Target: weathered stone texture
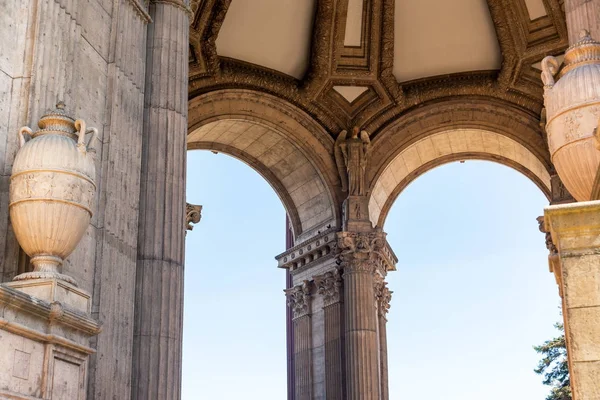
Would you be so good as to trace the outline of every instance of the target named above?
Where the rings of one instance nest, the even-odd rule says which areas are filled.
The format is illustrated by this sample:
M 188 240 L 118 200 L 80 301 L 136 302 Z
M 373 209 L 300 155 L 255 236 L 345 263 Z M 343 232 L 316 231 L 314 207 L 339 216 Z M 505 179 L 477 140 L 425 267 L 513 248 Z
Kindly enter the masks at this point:
M 597 400 L 600 394 L 598 383 L 600 379 L 600 311 L 600 258 L 598 250 L 600 246 L 600 201 L 592 201 L 550 206 L 546 208 L 544 219 L 546 230 L 551 232 L 553 242 L 558 250 L 562 275 L 558 281 L 562 285 L 561 292 L 563 299 L 563 313 L 565 324 L 565 333 L 574 399 L 579 400 Z
M 144 118 L 144 138 L 142 149 L 139 226 L 137 254 L 133 361 L 131 398 L 140 400 L 151 399 L 178 400 L 181 395 L 181 377 L 185 218 L 185 190 L 187 115 L 187 96 L 188 16 L 183 3 L 171 2 L 152 2 L 149 9 L 154 23 L 149 25 Z

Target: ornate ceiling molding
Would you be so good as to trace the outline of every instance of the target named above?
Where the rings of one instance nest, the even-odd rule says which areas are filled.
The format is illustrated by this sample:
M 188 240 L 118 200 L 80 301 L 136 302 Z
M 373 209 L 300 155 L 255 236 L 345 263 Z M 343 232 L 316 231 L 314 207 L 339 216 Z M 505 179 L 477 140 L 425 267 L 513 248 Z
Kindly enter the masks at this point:
M 206 0 L 191 4 L 195 14 L 191 24 L 190 45 L 190 71 L 189 98 L 220 89 L 247 89 L 270 94 L 292 104 L 305 112 L 333 136 L 341 130 L 357 125 L 367 130 L 374 138 L 412 110 L 430 104 L 479 97 L 492 99 L 532 121 L 538 119 L 543 104 L 541 83 L 537 71 L 532 66 L 546 55 L 562 53 L 568 44 L 565 16 L 559 0 L 545 0 L 547 15 L 531 21 L 524 0 L 487 0 L 503 57 L 502 68 L 498 71 L 481 71 L 460 73 L 422 79 L 399 84 L 392 73 L 394 46 L 394 0 L 364 0 L 361 46 L 350 48 L 344 45 L 347 1 L 317 0 L 309 67 L 306 76 L 300 80 L 260 66 L 218 56 L 215 42 L 231 0 Z M 363 86 L 370 87 L 365 95 L 350 104 L 333 90 L 335 85 Z M 537 140 L 529 146 L 537 147 Z

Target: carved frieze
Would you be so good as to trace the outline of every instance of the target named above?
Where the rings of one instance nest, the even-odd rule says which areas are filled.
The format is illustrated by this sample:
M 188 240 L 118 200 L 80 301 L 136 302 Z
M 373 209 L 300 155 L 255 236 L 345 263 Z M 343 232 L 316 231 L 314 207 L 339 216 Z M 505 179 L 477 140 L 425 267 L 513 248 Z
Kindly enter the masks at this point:
M 329 271 L 322 275 L 314 277 L 314 281 L 319 295 L 323 296 L 324 307 L 339 302 L 341 298 L 343 282 L 340 270 L 336 268 L 333 271 Z
M 292 309 L 293 317 L 294 319 L 302 317 L 310 314 L 311 290 L 311 282 L 306 279 L 303 283 L 292 288 L 285 290 L 286 295 L 287 299 L 287 305 Z

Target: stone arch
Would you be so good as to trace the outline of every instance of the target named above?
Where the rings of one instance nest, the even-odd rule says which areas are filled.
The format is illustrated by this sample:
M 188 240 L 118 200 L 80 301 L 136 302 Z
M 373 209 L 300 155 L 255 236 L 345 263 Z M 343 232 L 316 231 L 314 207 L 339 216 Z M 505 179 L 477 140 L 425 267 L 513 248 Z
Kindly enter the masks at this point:
M 417 177 L 440 165 L 455 161 L 471 159 L 494 161 L 510 167 L 522 173 L 533 181 L 549 199 L 550 195 L 550 177 L 551 165 L 548 151 L 536 118 L 516 108 L 493 101 L 478 99 L 477 102 L 462 102 L 449 101 L 442 104 L 431 105 L 408 114 L 385 129 L 373 140 L 373 167 L 370 182 L 369 213 L 372 224 L 382 228 L 389 211 L 398 195 Z
M 226 89 L 208 93 L 192 98 L 189 102 L 188 137 L 188 149 L 202 149 L 223 152 L 241 160 L 253 168 L 267 180 L 279 196 L 290 217 L 295 238 L 302 240 L 329 226 L 338 226 L 340 218 L 338 207 L 339 195 L 336 191 L 339 181 L 332 155 L 334 141 L 321 126 L 305 113 L 279 98 L 248 90 Z

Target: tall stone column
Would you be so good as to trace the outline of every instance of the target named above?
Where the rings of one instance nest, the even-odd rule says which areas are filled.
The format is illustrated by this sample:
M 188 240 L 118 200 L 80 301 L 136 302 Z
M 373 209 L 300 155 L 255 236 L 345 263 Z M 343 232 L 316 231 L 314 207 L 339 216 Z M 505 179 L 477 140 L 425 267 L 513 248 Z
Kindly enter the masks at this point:
M 387 247 L 384 233 L 380 231 L 370 232 L 338 232 L 338 247 L 340 261 L 343 268 L 344 288 L 346 361 L 346 376 L 347 398 L 351 400 L 376 400 L 380 398 L 381 382 L 379 372 L 378 320 L 374 288 L 375 280 L 375 275 L 380 269 L 385 271 L 392 262 L 391 252 L 386 254 Z
M 565 12 L 567 23 L 568 35 L 570 44 L 573 44 L 578 41 L 580 32 L 585 29 L 589 31 L 594 39 L 600 38 L 600 0 L 565 0 Z
M 573 400 L 596 400 L 600 398 L 600 325 L 600 201 L 594 201 L 551 206 L 545 209 L 545 230 L 552 234 L 550 263 L 552 270 L 556 275 L 563 301 L 563 314 Z M 556 246 L 555 250 L 552 241 Z
M 375 287 L 375 292 L 377 305 L 378 315 L 379 352 L 380 388 L 380 400 L 389 400 L 388 366 L 387 345 L 387 318 L 386 316 L 389 310 L 392 292 L 387 287 L 387 283 L 381 278 L 377 280 Z
M 312 397 L 312 345 L 311 307 L 311 285 L 309 281 L 304 281 L 303 283 L 285 291 L 288 299 L 288 304 L 291 308 L 293 314 L 294 354 L 295 398 L 297 400 L 310 400 Z
M 146 82 L 141 174 L 140 207 L 136 277 L 132 399 L 144 400 L 148 399 L 175 400 L 180 398 L 181 378 L 184 267 L 186 150 L 189 13 L 188 4 L 180 0 L 152 0 L 149 12 L 153 22 L 148 27 Z
M 325 398 L 333 400 L 345 400 L 344 358 L 343 339 L 343 325 L 342 295 L 343 287 L 340 269 L 336 269 L 314 278 L 320 295 L 323 301 L 324 322 L 325 392 Z

